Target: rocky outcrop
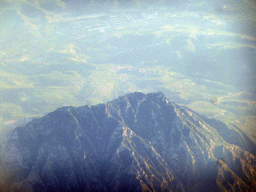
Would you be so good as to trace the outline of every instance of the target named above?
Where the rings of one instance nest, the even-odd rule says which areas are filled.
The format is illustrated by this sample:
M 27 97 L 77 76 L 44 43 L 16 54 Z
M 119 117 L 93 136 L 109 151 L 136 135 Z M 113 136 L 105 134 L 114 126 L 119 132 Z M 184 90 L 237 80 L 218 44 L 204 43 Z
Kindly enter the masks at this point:
M 255 145 L 239 128 L 230 126 L 216 120 L 206 118 L 187 108 L 179 105 L 167 99 L 162 92 L 145 94 L 135 92 L 121 97 L 108 103 L 93 106 L 71 107 L 63 107 L 41 118 L 33 120 L 25 126 L 14 129 L 11 133 L 1 153 L 0 176 L 0 188 L 4 191 L 145 191 L 233 191 L 252 191 L 256 189 L 256 171 Z

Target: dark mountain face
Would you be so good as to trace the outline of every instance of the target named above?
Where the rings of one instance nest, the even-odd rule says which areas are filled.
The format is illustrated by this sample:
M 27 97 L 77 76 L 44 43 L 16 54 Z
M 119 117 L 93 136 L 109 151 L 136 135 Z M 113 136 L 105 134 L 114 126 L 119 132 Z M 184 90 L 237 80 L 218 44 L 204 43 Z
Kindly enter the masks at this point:
M 41 118 L 33 120 L 25 126 L 14 129 L 9 136 L 1 152 L 0 174 L 1 178 L 0 188 L 4 191 L 145 191 L 251 191 L 256 190 L 256 169 L 255 144 L 237 127 L 230 125 L 230 127 L 220 121 L 206 118 L 187 108 L 176 104 L 165 97 L 161 92 L 157 93 L 143 94 L 138 92 L 125 95 L 108 103 L 93 106 L 71 107 L 63 107 Z

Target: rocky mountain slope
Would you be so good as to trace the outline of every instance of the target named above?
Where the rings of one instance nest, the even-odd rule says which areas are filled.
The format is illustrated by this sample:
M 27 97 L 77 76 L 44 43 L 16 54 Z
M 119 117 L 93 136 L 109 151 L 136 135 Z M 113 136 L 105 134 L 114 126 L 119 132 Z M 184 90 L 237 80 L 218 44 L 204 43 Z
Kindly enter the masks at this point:
M 33 120 L 25 126 L 14 129 L 9 136 L 1 152 L 0 175 L 0 187 L 2 191 L 146 191 L 252 191 L 256 189 L 256 146 L 239 128 L 231 125 L 229 126 L 219 121 L 207 118 L 183 106 L 178 105 L 170 100 L 161 92 L 146 94 L 135 92 L 120 97 L 110 102 L 93 106 L 71 107 L 63 107 L 41 118 Z

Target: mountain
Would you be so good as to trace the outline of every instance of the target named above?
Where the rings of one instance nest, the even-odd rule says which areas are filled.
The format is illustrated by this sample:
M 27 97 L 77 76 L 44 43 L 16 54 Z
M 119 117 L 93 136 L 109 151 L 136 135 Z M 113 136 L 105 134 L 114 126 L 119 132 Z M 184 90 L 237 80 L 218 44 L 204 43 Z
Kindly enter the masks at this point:
M 167 98 L 162 92 L 145 94 L 138 92 L 127 94 L 105 104 L 89 105 L 78 107 L 67 106 L 58 109 L 40 118 L 33 120 L 25 126 L 15 128 L 10 134 L 1 151 L 0 178 L 0 187 L 2 191 L 146 191 L 252 191 L 256 189 L 256 145 L 235 125 L 227 125 L 222 122 L 202 116 L 186 107 L 178 105 Z

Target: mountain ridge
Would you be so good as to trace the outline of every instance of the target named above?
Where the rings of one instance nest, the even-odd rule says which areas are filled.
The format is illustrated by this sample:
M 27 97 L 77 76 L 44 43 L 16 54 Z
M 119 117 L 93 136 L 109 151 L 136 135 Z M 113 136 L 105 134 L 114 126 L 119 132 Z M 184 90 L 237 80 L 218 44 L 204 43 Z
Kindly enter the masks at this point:
M 0 189 L 14 191 L 26 190 L 31 191 L 169 191 L 203 191 L 207 190 L 214 191 L 253 191 L 256 187 L 256 168 L 255 145 L 239 128 L 230 128 L 222 122 L 202 116 L 186 107 L 178 105 L 168 99 L 162 92 L 145 94 L 138 92 L 127 94 L 105 104 L 87 105 L 80 107 L 67 106 L 58 109 L 41 118 L 35 119 L 23 127 L 18 127 L 12 131 L 1 153 L 0 176 Z

